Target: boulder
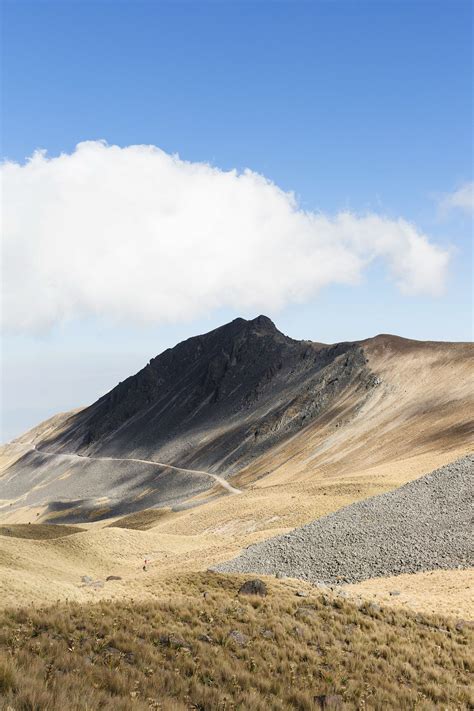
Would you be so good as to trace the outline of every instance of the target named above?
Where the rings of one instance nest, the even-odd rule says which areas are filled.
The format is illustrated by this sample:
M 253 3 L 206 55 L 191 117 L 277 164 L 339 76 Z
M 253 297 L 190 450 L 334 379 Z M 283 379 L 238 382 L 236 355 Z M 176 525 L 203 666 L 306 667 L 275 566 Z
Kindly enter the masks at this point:
M 246 636 L 239 631 L 237 630 L 233 630 L 228 634 L 228 639 L 240 646 L 245 646 L 247 642 L 247 640 Z
M 160 643 L 164 646 L 171 647 L 177 649 L 191 649 L 190 645 L 187 641 L 180 637 L 172 633 L 168 634 L 161 634 L 159 638 Z
M 262 580 L 258 579 L 253 579 L 245 582 L 239 589 L 238 593 L 244 595 L 257 595 L 263 597 L 267 595 L 267 588 L 265 584 Z

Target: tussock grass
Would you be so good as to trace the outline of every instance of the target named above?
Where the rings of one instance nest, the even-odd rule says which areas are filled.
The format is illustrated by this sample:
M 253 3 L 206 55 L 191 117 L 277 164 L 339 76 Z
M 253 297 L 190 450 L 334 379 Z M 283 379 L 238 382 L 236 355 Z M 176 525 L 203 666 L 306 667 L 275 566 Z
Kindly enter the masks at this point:
M 283 581 L 270 582 L 267 598 L 238 596 L 238 587 L 249 576 L 227 576 L 205 573 L 184 576 L 176 580 L 176 593 L 171 600 L 141 603 L 103 601 L 90 605 L 64 604 L 51 608 L 0 611 L 0 709 L 55 711 L 127 710 L 132 709 L 226 711 L 237 709 L 256 711 L 295 709 L 306 711 L 322 708 L 319 697 L 336 694 L 336 702 L 342 709 L 469 709 L 474 703 L 472 689 L 474 633 L 471 627 L 436 617 L 421 616 L 365 604 L 358 608 L 352 601 L 315 592 L 302 599 Z
M 53 539 L 78 533 L 86 529 L 77 526 L 54 524 L 10 524 L 0 526 L 0 535 L 18 538 L 40 540 Z

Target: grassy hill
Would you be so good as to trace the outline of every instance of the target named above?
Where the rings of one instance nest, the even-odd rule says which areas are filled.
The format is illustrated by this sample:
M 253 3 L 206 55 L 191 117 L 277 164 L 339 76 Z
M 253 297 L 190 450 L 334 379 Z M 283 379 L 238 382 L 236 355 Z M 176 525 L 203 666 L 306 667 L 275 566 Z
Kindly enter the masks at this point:
M 91 605 L 63 604 L 50 608 L 31 608 L 0 612 L 0 709 L 62 711 L 159 709 L 163 711 L 193 709 L 205 711 L 240 709 L 259 711 L 294 709 L 469 709 L 474 702 L 472 690 L 474 631 L 471 625 L 436 617 L 391 610 L 371 603 L 355 603 L 327 592 L 315 591 L 301 598 L 285 581 L 270 581 L 267 597 L 244 596 L 237 592 L 245 577 L 203 573 L 180 577 L 173 600 L 140 603 L 103 601 Z

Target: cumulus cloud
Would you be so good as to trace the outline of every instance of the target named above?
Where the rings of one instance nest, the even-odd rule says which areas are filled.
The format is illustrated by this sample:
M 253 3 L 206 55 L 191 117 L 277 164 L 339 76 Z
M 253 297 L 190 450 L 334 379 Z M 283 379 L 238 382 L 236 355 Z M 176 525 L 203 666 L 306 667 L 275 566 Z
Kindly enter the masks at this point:
M 50 158 L 43 152 L 36 152 L 24 165 L 6 161 L 1 168 L 3 185 L 3 314 L 6 327 L 22 331 L 41 330 L 62 321 L 91 315 L 127 321 L 159 322 L 189 319 L 221 306 L 244 310 L 274 310 L 291 302 L 304 301 L 329 284 L 357 284 L 371 261 L 383 260 L 389 275 L 403 292 L 436 294 L 442 289 L 449 256 L 411 223 L 374 214 L 359 216 L 346 211 L 333 216 L 301 210 L 293 194 L 287 193 L 261 175 L 251 171 L 223 171 L 204 163 L 186 162 L 155 147 L 143 145 L 120 147 L 94 141 L 79 143 L 73 153 Z
M 467 212 L 472 213 L 474 212 L 474 182 L 469 182 L 464 184 L 455 191 L 444 196 L 440 204 L 442 212 L 446 212 L 455 209 L 460 209 Z

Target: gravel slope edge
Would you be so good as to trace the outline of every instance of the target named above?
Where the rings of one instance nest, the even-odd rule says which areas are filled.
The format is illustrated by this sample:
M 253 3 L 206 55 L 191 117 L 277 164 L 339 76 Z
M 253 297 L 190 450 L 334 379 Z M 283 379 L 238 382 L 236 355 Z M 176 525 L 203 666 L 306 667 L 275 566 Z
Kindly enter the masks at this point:
M 432 472 L 395 490 L 353 504 L 291 532 L 248 547 L 239 557 L 215 567 L 218 572 L 273 574 L 298 578 L 314 583 L 354 583 L 373 578 L 440 569 L 464 569 L 474 566 L 473 506 L 474 500 L 474 455 L 471 454 Z

